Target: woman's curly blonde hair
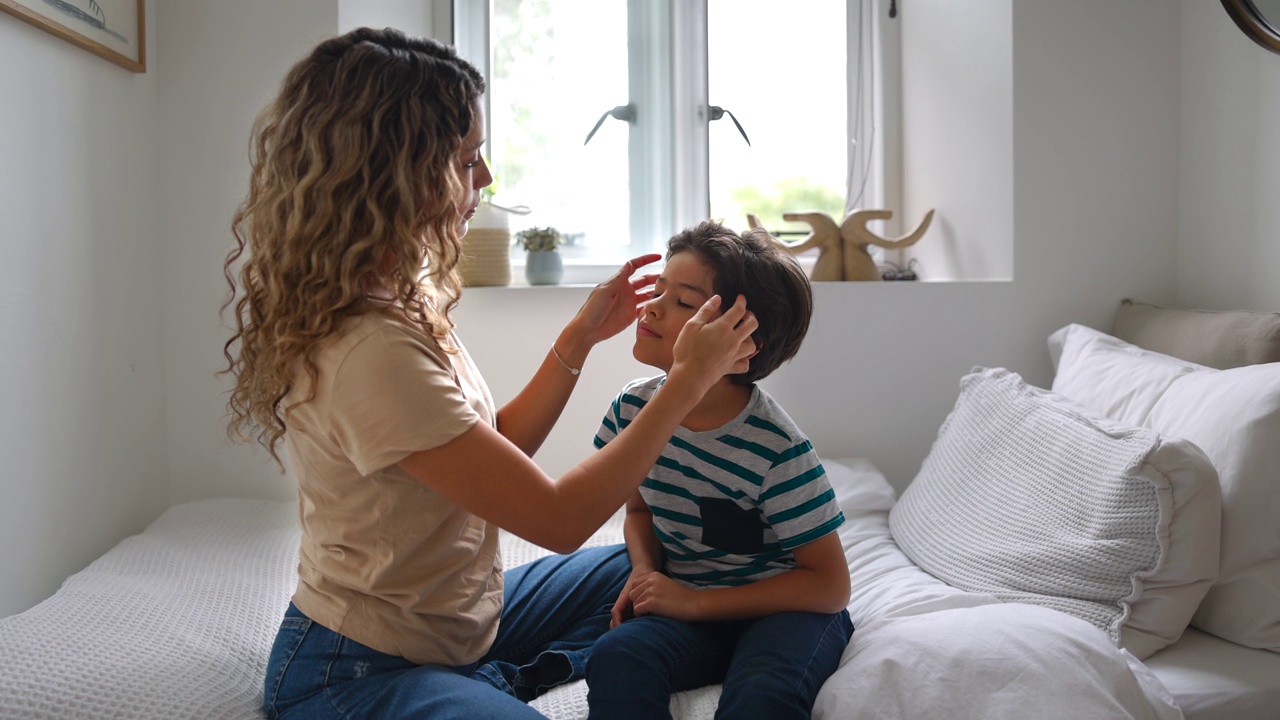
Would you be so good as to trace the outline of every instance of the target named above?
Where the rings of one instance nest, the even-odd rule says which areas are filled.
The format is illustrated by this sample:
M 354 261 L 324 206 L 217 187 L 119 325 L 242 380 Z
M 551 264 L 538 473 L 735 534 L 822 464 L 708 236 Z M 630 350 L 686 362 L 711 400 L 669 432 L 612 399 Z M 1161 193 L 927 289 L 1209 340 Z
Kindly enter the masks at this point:
M 317 373 L 313 352 L 348 318 L 371 309 L 368 293 L 375 288 L 393 295 L 398 307 L 441 341 L 453 327 L 449 317 L 461 291 L 456 267 L 461 237 L 459 206 L 466 194 L 458 169 L 459 148 L 476 120 L 476 106 L 485 86 L 482 76 L 450 47 L 429 39 L 410 38 L 397 31 L 362 28 L 322 43 L 287 74 L 277 97 L 255 121 L 250 147 L 251 171 L 249 191 L 231 223 L 236 243 L 223 267 L 231 292 L 221 311 L 233 308 L 233 334 L 224 346 L 227 369 L 236 379 L 228 401 L 230 438 L 257 441 L 280 463 L 276 448 L 285 433 L 285 400 L 301 367 L 313 388 Z

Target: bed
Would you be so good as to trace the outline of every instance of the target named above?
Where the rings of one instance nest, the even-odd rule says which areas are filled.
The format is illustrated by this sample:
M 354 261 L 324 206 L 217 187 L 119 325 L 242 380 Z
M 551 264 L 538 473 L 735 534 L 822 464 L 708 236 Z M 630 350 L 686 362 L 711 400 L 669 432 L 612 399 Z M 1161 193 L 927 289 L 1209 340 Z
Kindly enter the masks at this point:
M 1049 343 L 1056 370 L 1053 389 L 1034 388 L 1003 368 L 977 368 L 962 379 L 959 398 L 915 480 L 900 498 L 868 458 L 823 459 L 847 522 L 840 530 L 854 589 L 849 608 L 857 629 L 837 671 L 824 686 L 813 712 L 816 718 L 980 718 L 1074 717 L 1212 720 L 1280 719 L 1280 597 L 1280 541 L 1280 364 L 1280 315 L 1253 313 L 1243 319 L 1193 316 L 1170 323 L 1172 310 L 1127 303 L 1110 335 L 1075 324 L 1055 332 Z M 295 508 L 287 503 L 240 499 L 211 499 L 173 506 L 141 534 L 127 539 L 67 581 L 52 597 L 25 612 L 0 620 L 0 718 L 261 718 L 261 678 L 277 624 L 295 583 L 298 540 Z M 552 719 L 586 717 L 584 682 L 553 689 L 532 704 Z M 674 718 L 712 718 L 720 688 L 706 687 L 672 697 Z M 1230 358 L 1210 357 L 1224 346 L 1185 324 L 1230 319 L 1230 338 L 1250 337 Z M 546 551 L 504 533 L 503 554 L 508 567 L 528 562 Z M 589 546 L 622 541 L 620 515 L 591 537 Z M 1189 336 L 1202 346 L 1188 350 L 1178 343 Z M 1140 313 L 1155 313 L 1135 326 L 1125 325 Z M 1158 354 L 1118 336 L 1160 347 Z

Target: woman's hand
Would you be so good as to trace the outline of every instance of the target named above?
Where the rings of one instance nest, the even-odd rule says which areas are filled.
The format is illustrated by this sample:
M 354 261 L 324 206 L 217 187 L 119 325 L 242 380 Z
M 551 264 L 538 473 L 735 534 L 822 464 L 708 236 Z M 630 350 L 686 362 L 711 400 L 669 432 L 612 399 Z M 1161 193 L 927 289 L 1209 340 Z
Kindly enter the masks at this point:
M 673 348 L 674 361 L 672 369 L 668 374 L 669 379 L 678 374 L 698 384 L 697 398 L 725 375 L 742 373 L 749 369 L 749 360 L 758 351 L 751 336 L 759 326 L 753 313 L 747 310 L 745 297 L 739 296 L 731 307 L 719 314 L 721 298 L 717 295 L 709 299 L 681 329 Z
M 630 260 L 613 276 L 593 289 L 588 298 L 571 323 L 578 326 L 583 335 L 583 339 L 589 346 L 614 336 L 634 323 L 639 315 L 641 305 L 652 297 L 653 286 L 658 274 L 648 274 L 632 277 L 638 269 L 662 259 L 660 254 L 646 254 Z

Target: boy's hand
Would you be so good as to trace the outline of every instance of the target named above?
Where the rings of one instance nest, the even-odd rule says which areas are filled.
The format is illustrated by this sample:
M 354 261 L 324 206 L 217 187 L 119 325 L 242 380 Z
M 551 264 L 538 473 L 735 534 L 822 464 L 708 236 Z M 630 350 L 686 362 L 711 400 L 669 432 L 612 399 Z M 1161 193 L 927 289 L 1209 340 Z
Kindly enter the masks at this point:
M 626 621 L 635 617 L 635 613 L 631 600 L 631 591 L 639 577 L 633 574 L 624 586 L 611 611 L 610 629 L 616 627 Z
M 697 621 L 696 611 L 697 591 L 685 587 L 660 572 L 649 572 L 629 580 L 622 593 L 630 604 L 634 616 L 655 615 L 690 622 Z

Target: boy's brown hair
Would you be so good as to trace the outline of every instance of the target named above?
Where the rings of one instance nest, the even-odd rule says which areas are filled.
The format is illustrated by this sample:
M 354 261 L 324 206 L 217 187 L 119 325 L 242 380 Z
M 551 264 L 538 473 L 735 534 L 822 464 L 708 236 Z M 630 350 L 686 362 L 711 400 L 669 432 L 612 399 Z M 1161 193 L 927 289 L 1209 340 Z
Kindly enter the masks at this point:
M 723 308 L 731 305 L 739 294 L 746 298 L 748 310 L 754 314 L 760 324 L 752 337 L 759 352 L 751 359 L 748 371 L 730 377 L 734 383 L 746 385 L 764 378 L 797 353 L 809 327 L 813 304 L 810 282 L 794 258 L 776 244 L 772 237 L 763 229 L 752 229 L 741 235 L 718 222 L 707 220 L 672 237 L 668 243 L 667 259 L 682 251 L 692 251 L 698 254 L 714 272 L 714 291 L 722 297 Z

